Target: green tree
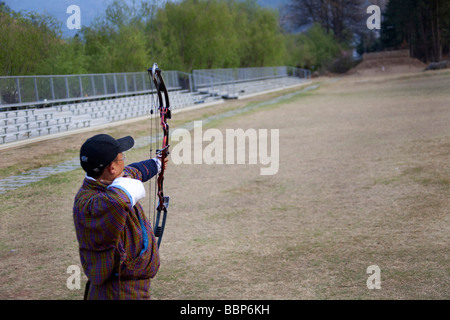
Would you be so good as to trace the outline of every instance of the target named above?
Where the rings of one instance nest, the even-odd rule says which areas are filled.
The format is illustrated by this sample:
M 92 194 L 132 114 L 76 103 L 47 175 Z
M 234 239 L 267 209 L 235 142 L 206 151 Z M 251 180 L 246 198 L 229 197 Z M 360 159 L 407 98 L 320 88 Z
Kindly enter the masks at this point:
M 135 2 L 130 6 L 123 0 L 114 0 L 107 8 L 104 16 L 97 17 L 91 26 L 82 29 L 83 38 L 84 36 L 87 69 L 93 73 L 133 72 L 145 70 L 148 66 L 149 61 L 149 57 L 144 26 L 147 15 L 150 15 L 151 8 L 148 2 L 142 2 L 139 7 Z
M 52 49 L 61 39 L 60 27 L 56 20 L 50 16 L 44 15 L 39 15 L 33 12 L 25 14 L 14 12 L 3 3 L 0 6 L 0 24 L 2 32 L 0 32 L 0 71 L 2 76 L 15 75 L 27 75 L 38 74 L 45 71 L 42 67 L 43 62 L 52 57 L 53 52 Z
M 178 3 L 167 2 L 164 8 L 159 10 L 155 19 L 148 24 L 149 42 L 154 60 L 163 61 L 166 65 L 183 71 L 190 72 L 194 69 L 229 67 L 234 67 L 239 65 L 238 46 L 240 40 L 233 24 L 233 12 L 227 2 L 215 0 L 207 1 L 186 0 Z
M 293 65 L 314 70 L 320 70 L 324 67 L 331 64 L 332 61 L 340 56 L 341 51 L 341 47 L 337 40 L 334 37 L 332 33 L 326 33 L 319 24 L 315 24 L 304 33 L 296 34 L 289 37 L 288 45 L 291 55 L 289 62 Z
M 241 67 L 256 67 L 269 66 L 283 64 L 285 49 L 285 40 L 281 30 L 278 24 L 279 17 L 275 10 L 260 7 L 254 0 L 249 0 L 238 4 L 238 9 L 243 13 L 239 19 L 242 19 L 245 27 L 241 29 L 240 43 L 241 63 Z
M 167 2 L 165 6 L 158 11 L 156 18 L 148 23 L 147 31 L 152 55 L 159 61 L 164 61 L 170 68 L 190 72 L 194 69 L 249 67 L 276 65 L 282 64 L 285 52 L 284 37 L 278 25 L 278 16 L 276 11 L 259 7 L 255 0 L 240 1 L 232 0 L 185 0 L 180 2 Z
M 85 51 L 85 47 L 83 42 L 78 35 L 70 39 L 61 40 L 53 44 L 50 49 L 52 53 L 48 58 L 42 61 L 39 68 L 38 74 L 55 75 L 78 74 L 83 74 L 88 72 L 87 67 Z

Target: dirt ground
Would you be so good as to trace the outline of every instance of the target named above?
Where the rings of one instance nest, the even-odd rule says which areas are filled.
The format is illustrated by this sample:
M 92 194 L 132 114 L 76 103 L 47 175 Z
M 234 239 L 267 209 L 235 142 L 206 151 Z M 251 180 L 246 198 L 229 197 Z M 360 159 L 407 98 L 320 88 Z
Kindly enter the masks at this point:
M 384 76 L 392 74 L 419 73 L 425 69 L 427 65 L 418 59 L 410 57 L 408 49 L 407 50 L 380 52 L 374 53 L 377 58 L 363 56 L 363 61 L 349 71 L 348 75 L 370 76 L 379 75 Z
M 210 123 L 204 129 L 215 128 L 224 133 L 226 129 L 279 129 L 279 172 L 270 176 L 259 175 L 262 164 L 179 164 L 169 163 L 165 181 L 165 193 L 171 197 L 168 220 L 161 248 L 162 265 L 151 287 L 152 299 L 278 299 L 295 300 L 328 299 L 449 299 L 449 293 L 450 121 L 450 71 L 429 72 L 315 79 L 320 85 L 319 89 L 301 94 L 284 102 L 257 108 L 248 113 Z M 38 183 L 1 195 L 0 234 L 0 299 L 81 299 L 86 278 L 82 276 L 81 290 L 69 290 L 66 285 L 69 265 L 80 265 L 71 212 L 73 198 L 84 176 L 81 170 L 51 176 Z M 59 162 L 76 156 L 81 143 L 96 131 L 0 152 L 1 157 L 0 176 L 4 177 L 40 166 Z M 267 100 L 282 93 L 274 93 L 247 100 L 241 100 L 197 110 L 174 114 L 172 128 L 254 102 Z M 148 122 L 143 121 L 102 131 L 117 137 L 129 134 L 138 137 L 147 134 Z M 381 289 L 369 289 L 367 268 L 373 265 L 380 267 Z M 148 148 L 127 152 L 127 161 L 132 162 L 148 157 Z M 144 208 L 149 208 L 148 200 L 143 202 Z

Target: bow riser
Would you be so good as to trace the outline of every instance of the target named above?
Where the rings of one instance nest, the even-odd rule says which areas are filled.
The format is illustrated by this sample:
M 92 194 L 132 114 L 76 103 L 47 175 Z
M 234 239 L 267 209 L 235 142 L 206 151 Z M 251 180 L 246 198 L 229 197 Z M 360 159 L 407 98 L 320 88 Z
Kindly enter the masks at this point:
M 151 77 L 156 89 L 159 104 L 158 108 L 160 115 L 160 122 L 163 132 L 162 147 L 156 151 L 157 155 L 160 157 L 161 163 L 161 170 L 158 176 L 157 183 L 157 189 L 158 203 L 156 207 L 156 215 L 154 225 L 154 233 L 158 240 L 158 247 L 160 246 L 165 226 L 167 214 L 167 210 L 169 203 L 169 197 L 164 195 L 163 187 L 165 167 L 164 166 L 165 160 L 169 153 L 169 126 L 167 123 L 167 119 L 171 119 L 171 113 L 168 92 L 161 74 L 161 71 L 155 62 L 152 69 L 147 70 L 151 73 Z M 162 213 L 162 219 L 160 218 Z

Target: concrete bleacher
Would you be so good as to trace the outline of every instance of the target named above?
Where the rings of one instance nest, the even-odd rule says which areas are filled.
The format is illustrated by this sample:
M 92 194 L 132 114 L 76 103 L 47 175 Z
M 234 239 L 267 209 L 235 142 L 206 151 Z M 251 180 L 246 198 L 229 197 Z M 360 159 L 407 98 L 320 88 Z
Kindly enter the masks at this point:
M 286 88 L 304 83 L 308 80 L 295 77 L 281 77 L 279 78 L 275 78 L 258 80 L 232 83 L 232 85 L 228 84 L 219 85 L 212 87 L 207 87 L 199 89 L 199 91 L 205 94 L 209 94 L 213 96 L 220 96 L 226 99 L 238 98 L 242 98 L 261 93 Z
M 50 106 L 43 108 L 31 108 L 0 112 L 0 144 L 6 144 L 12 142 L 79 129 L 88 128 L 123 120 L 149 116 L 153 98 L 157 101 L 157 95 L 143 94 L 142 95 L 126 96 Z M 294 77 L 283 77 L 260 80 L 250 81 L 199 89 L 196 93 L 185 90 L 175 90 L 169 92 L 169 99 L 172 110 L 184 108 L 198 104 L 206 104 L 231 98 L 241 98 L 264 92 L 286 88 L 304 83 L 305 79 Z
M 150 114 L 152 99 L 157 99 L 156 95 L 139 95 L 69 104 L 64 104 L 43 108 L 33 108 L 0 112 L 0 144 L 4 144 L 25 139 L 36 137 L 78 129 L 96 126 L 122 120 L 142 117 Z M 169 98 L 172 109 L 179 109 L 199 103 L 214 101 L 215 97 L 205 97 L 182 90 L 169 92 Z
M 90 125 L 89 119 L 78 117 L 80 118 L 75 117 L 69 112 L 58 112 L 55 107 L 50 107 L 50 108 L 7 111 L 0 112 L 0 139 L 1 143 L 6 143 L 12 141 L 17 141 L 22 139 L 50 134 L 63 131 L 67 131 L 81 126 L 85 127 Z

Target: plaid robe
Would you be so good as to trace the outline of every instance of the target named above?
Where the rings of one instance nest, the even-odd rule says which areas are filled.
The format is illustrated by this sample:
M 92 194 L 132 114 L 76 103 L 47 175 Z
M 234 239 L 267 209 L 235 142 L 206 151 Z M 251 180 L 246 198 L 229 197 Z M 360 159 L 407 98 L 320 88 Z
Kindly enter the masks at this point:
M 142 206 L 138 203 L 133 207 L 126 193 L 119 188 L 109 188 L 105 185 L 91 178 L 86 177 L 74 200 L 73 215 L 77 238 L 79 243 L 79 250 L 81 262 L 85 273 L 91 284 L 88 292 L 87 299 L 150 299 L 150 279 L 154 277 L 159 269 L 160 261 L 157 243 L 149 221 L 144 214 Z M 129 165 L 123 169 L 126 176 L 145 182 L 157 173 L 157 165 L 153 159 Z

